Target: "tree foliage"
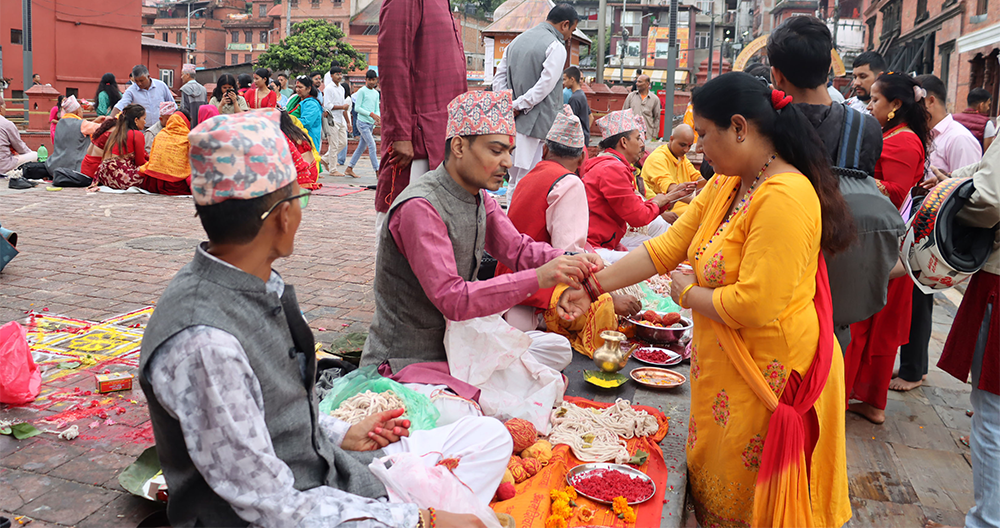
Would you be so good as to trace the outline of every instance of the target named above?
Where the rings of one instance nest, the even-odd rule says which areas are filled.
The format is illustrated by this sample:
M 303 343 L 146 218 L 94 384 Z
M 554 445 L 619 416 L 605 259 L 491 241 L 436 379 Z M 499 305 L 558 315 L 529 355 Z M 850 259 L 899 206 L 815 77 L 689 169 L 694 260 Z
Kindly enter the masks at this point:
M 309 19 L 292 25 L 291 34 L 276 44 L 271 45 L 258 59 L 258 65 L 275 71 L 286 70 L 294 74 L 304 74 L 315 71 L 328 71 L 332 65 L 337 64 L 347 70 L 367 70 L 368 66 L 363 55 L 344 40 L 344 33 L 334 25 L 324 20 Z

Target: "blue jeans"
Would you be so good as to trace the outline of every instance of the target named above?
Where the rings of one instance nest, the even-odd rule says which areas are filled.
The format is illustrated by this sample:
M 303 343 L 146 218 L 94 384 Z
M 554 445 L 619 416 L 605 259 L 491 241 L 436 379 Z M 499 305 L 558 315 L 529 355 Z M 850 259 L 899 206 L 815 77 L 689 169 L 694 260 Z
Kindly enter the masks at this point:
M 971 426 L 970 443 L 975 505 L 967 512 L 965 528 L 983 528 L 1000 526 L 1000 396 L 978 388 L 983 364 L 983 357 L 990 321 L 991 308 L 987 307 L 972 364 L 972 385 L 971 402 L 974 413 Z
M 346 145 L 337 155 L 337 161 L 338 165 L 341 165 L 345 164 L 347 156 L 348 148 Z
M 367 148 L 370 156 L 372 168 L 377 172 L 379 168 L 379 162 L 376 150 L 376 144 L 372 134 L 374 125 L 362 121 L 357 123 L 358 129 L 361 135 L 358 146 L 354 152 L 347 167 L 353 168 L 357 163 L 365 148 Z

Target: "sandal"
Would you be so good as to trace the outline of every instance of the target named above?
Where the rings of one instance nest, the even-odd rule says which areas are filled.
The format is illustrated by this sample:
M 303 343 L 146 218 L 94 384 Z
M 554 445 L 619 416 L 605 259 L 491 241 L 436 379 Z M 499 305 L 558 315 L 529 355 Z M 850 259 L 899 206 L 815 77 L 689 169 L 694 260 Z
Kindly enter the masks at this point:
M 964 436 L 959 437 L 958 441 L 963 445 L 968 448 L 971 448 L 970 443 L 970 439 L 968 435 Z

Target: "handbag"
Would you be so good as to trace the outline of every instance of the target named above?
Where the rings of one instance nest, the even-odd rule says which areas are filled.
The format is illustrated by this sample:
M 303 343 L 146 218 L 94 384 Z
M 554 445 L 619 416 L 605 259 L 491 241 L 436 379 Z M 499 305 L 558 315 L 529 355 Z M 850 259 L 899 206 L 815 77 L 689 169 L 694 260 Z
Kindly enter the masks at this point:
M 80 172 L 64 168 L 59 168 L 55 170 L 53 177 L 52 185 L 56 187 L 87 187 L 91 185 L 93 180 L 89 177 Z

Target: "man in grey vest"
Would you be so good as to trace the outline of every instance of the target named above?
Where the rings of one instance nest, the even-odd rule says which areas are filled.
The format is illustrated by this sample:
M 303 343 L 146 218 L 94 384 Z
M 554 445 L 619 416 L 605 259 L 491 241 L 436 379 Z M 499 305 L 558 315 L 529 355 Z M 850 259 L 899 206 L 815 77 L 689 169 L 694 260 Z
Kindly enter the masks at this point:
M 499 420 L 470 416 L 444 427 L 410 434 L 401 409 L 371 415 L 354 426 L 318 412 L 315 392 L 316 366 L 313 336 L 297 304 L 294 288 L 272 269 L 273 262 L 292 253 L 294 238 L 310 194 L 301 190 L 276 109 L 217 117 L 190 131 L 193 193 L 197 212 L 210 241 L 197 247 L 193 261 L 180 270 L 165 290 L 146 329 L 141 350 L 139 380 L 148 402 L 159 459 L 170 491 L 167 512 L 171 526 L 341 526 L 414 528 L 432 525 L 431 513 L 411 504 L 388 503 L 386 488 L 367 468 L 374 458 L 407 452 L 422 456 L 430 466 L 445 456 L 460 459 L 454 473 L 486 505 L 500 483 L 512 450 L 512 439 Z M 438 511 L 436 527 L 484 526 L 476 517 Z
M 520 234 L 497 204 L 483 189 L 496 190 L 502 185 L 504 173 L 510 166 L 515 131 L 510 91 L 464 93 L 449 103 L 444 163 L 412 183 L 395 199 L 379 238 L 374 289 L 376 308 L 361 360 L 362 366 L 388 363 L 394 373 L 413 363 L 448 361 L 444 345 L 446 320 L 459 321 L 505 312 L 539 290 L 563 283 L 577 289 L 590 273 L 604 264 L 593 254 L 565 255 L 563 251 Z M 572 360 L 572 350 L 566 337 L 544 332 L 527 332 L 534 342 L 527 352 L 544 365 L 560 371 Z M 475 281 L 484 249 L 514 272 L 483 281 Z
M 544 140 L 562 106 L 561 74 L 566 65 L 567 47 L 578 24 L 579 17 L 574 8 L 567 4 L 560 4 L 549 11 L 547 21 L 523 33 L 514 39 L 505 50 L 492 82 L 493 91 L 499 91 L 509 89 L 513 91 L 513 108 L 516 124 L 516 150 L 513 154 L 513 166 L 510 170 L 508 193 L 512 193 L 518 181 L 532 169 L 541 159 Z

